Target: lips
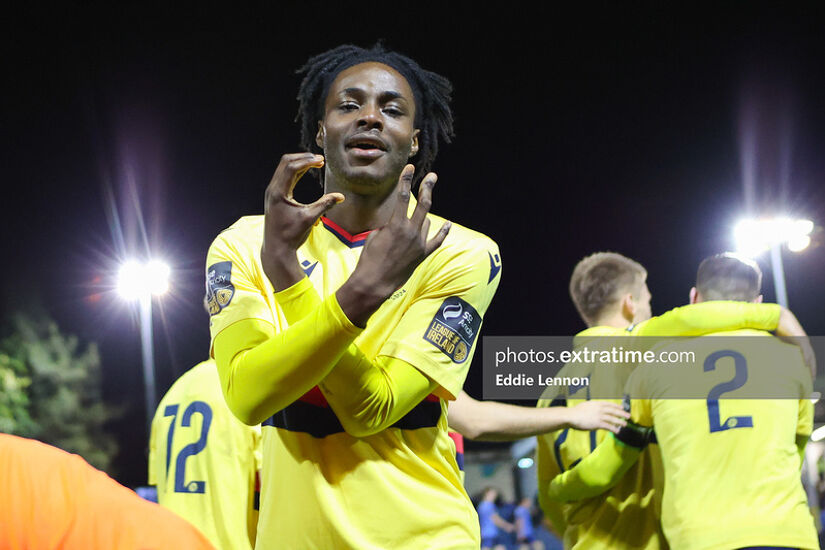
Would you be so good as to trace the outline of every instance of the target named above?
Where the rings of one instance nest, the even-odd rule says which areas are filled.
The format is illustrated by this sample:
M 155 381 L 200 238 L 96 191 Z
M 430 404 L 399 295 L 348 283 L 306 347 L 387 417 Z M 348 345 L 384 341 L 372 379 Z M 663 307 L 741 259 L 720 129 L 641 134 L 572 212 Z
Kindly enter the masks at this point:
M 357 134 L 350 137 L 345 143 L 346 149 L 358 152 L 387 152 L 387 147 L 384 141 L 380 138 L 371 134 Z

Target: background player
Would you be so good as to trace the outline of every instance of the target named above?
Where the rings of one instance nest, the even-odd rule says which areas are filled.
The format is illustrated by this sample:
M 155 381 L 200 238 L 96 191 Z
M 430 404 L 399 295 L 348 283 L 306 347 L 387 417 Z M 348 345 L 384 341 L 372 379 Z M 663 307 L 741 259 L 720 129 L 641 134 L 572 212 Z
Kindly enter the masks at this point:
M 600 251 L 585 258 L 575 266 L 570 283 L 570 295 L 587 328 L 576 337 L 607 337 L 606 345 L 616 344 L 615 338 L 625 335 L 697 335 L 721 329 L 748 326 L 773 330 L 780 323 L 782 332 L 789 335 L 805 335 L 792 313 L 776 305 L 762 305 L 719 302 L 681 308 L 651 319 L 650 294 L 646 282 L 647 272 L 640 264 L 619 254 Z M 656 510 L 658 496 L 654 488 L 654 470 L 659 467 L 657 451 L 647 450 L 622 482 L 600 498 L 564 505 L 551 501 L 543 491 L 539 490 L 539 500 L 543 511 L 563 540 L 566 548 L 659 548 L 665 545 Z M 537 470 L 540 488 L 590 453 L 605 436 L 606 431 L 588 432 L 565 429 L 539 438 L 537 448 Z M 633 366 L 595 367 L 589 374 L 590 385 L 570 394 L 576 399 L 541 400 L 540 408 L 554 404 L 571 406 L 589 398 L 589 394 L 620 397 Z M 589 346 L 597 346 L 597 341 L 589 340 Z
M 251 550 L 254 546 L 258 512 L 256 488 L 260 466 L 260 426 L 248 426 L 239 421 L 228 408 L 222 393 L 216 365 L 213 360 L 207 360 L 188 370 L 172 385 L 160 402 L 151 425 L 149 465 L 149 484 L 157 486 L 158 502 L 195 525 L 218 548 L 225 550 Z
M 656 399 L 635 399 L 631 401 L 632 420 L 642 427 L 655 428 L 664 463 L 665 485 L 662 506 L 662 526 L 672 547 L 694 549 L 764 547 L 818 548 L 817 535 L 799 476 L 805 446 L 812 429 L 811 381 L 799 349 L 768 337 L 767 333 L 749 330 L 724 332 L 727 336 L 761 334 L 765 338 L 747 338 L 747 345 L 728 339 L 721 341 L 726 349 L 719 352 L 720 340 L 710 338 L 689 346 L 698 352 L 696 363 L 662 371 L 657 365 L 640 365 L 626 384 L 631 395 L 656 395 Z M 591 455 L 552 481 L 546 496 L 562 500 L 590 497 L 614 485 L 639 457 L 646 442 L 637 430 L 623 430 L 617 437 L 607 437 Z M 692 304 L 713 300 L 760 301 L 761 272 L 755 263 L 726 253 L 705 259 L 698 269 L 696 286 L 691 291 Z M 741 399 L 755 394 L 753 387 L 767 387 L 797 397 L 793 399 Z M 685 388 L 698 385 L 707 399 L 673 399 L 685 396 Z M 698 353 L 701 343 L 717 351 L 709 354 Z M 667 349 L 686 348 L 682 343 Z
M 462 486 L 446 421 L 446 401 L 460 393 L 483 317 L 500 280 L 497 245 L 486 236 L 429 214 L 436 175 L 428 172 L 441 141 L 451 137 L 450 82 L 397 53 L 344 45 L 308 60 L 299 92 L 302 145 L 311 152 L 283 156 L 265 195 L 265 216 L 243 218 L 216 238 L 207 257 L 207 288 L 218 307 L 211 319 L 213 350 L 227 403 L 236 415 L 248 424 L 263 423 L 262 499 L 256 548 L 465 548 L 479 545 L 478 518 Z M 321 169 L 325 195 L 310 205 L 297 204 L 291 193 L 300 176 L 312 168 Z M 410 197 L 415 171 L 407 159 L 415 160 L 421 180 L 418 203 Z

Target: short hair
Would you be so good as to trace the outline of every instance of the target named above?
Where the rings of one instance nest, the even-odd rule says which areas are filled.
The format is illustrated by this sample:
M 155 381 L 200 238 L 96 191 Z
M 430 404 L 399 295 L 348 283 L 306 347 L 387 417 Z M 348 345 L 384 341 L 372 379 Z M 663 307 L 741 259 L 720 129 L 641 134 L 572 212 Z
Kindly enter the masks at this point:
M 696 287 L 703 300 L 722 300 L 745 301 L 749 302 L 755 300 L 760 294 L 762 274 L 758 265 L 751 259 L 732 253 L 722 253 L 704 259 L 699 266 L 696 279 Z
M 379 62 L 391 67 L 400 73 L 407 81 L 413 92 L 416 107 L 414 125 L 419 130 L 415 180 L 416 184 L 429 171 L 437 155 L 440 140 L 449 143 L 454 135 L 452 112 L 450 108 L 452 85 L 447 78 L 421 68 L 414 60 L 399 53 L 387 50 L 380 42 L 368 49 L 352 45 L 342 45 L 310 58 L 297 72 L 305 75 L 300 85 L 298 93 L 299 109 L 296 118 L 301 128 L 301 146 L 315 154 L 323 152 L 315 141 L 318 121 L 324 117 L 324 106 L 329 89 L 338 74 L 349 67 L 366 62 Z M 317 171 L 322 181 L 324 171 Z
M 581 260 L 574 268 L 569 287 L 570 294 L 578 312 L 584 321 L 589 325 L 593 325 L 606 308 L 616 303 L 624 292 L 630 290 L 635 293 L 647 276 L 647 272 L 641 264 L 620 254 L 612 252 L 597 252 Z

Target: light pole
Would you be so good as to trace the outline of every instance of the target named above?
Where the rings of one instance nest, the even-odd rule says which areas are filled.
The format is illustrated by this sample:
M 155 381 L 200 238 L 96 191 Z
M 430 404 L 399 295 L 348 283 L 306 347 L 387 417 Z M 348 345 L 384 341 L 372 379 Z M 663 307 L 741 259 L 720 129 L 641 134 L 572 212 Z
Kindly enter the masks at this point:
M 118 278 L 118 292 L 126 299 L 130 301 L 138 300 L 139 310 L 139 320 L 141 343 L 147 424 L 147 429 L 150 429 L 155 407 L 155 395 L 154 358 L 152 320 L 152 300 L 154 295 L 161 295 L 168 290 L 170 269 L 165 263 L 155 260 L 144 263 L 133 261 L 128 261 L 121 266 Z
M 739 222 L 733 230 L 738 252 L 744 255 L 754 258 L 770 249 L 771 269 L 773 276 L 777 303 L 788 309 L 788 302 L 782 257 L 782 246 L 786 245 L 790 251 L 799 252 L 807 248 L 811 241 L 810 235 L 815 227 L 811 220 L 782 217 L 765 219 L 746 219 Z M 813 466 L 812 453 L 808 447 L 802 467 L 802 480 L 817 527 L 817 531 L 821 527 L 819 517 L 819 501 L 816 489 L 817 475 Z M 825 435 L 820 427 L 820 433 L 816 435 L 821 439 Z
M 781 249 L 784 244 L 792 251 L 799 252 L 805 249 L 811 243 L 810 235 L 815 227 L 811 220 L 777 217 L 779 218 L 747 219 L 738 222 L 734 229 L 737 251 L 746 256 L 754 258 L 766 251 L 770 250 L 771 269 L 773 276 L 777 303 L 787 308 L 788 303 Z

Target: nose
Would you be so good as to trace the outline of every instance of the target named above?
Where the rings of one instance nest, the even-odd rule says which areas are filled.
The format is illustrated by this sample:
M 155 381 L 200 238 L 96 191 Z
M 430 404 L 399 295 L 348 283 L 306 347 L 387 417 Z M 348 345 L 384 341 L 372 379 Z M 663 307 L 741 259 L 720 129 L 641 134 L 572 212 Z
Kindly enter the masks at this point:
M 370 129 L 375 128 L 379 130 L 383 130 L 383 115 L 379 106 L 373 103 L 367 103 L 362 107 L 358 121 L 358 126 L 363 128 Z

